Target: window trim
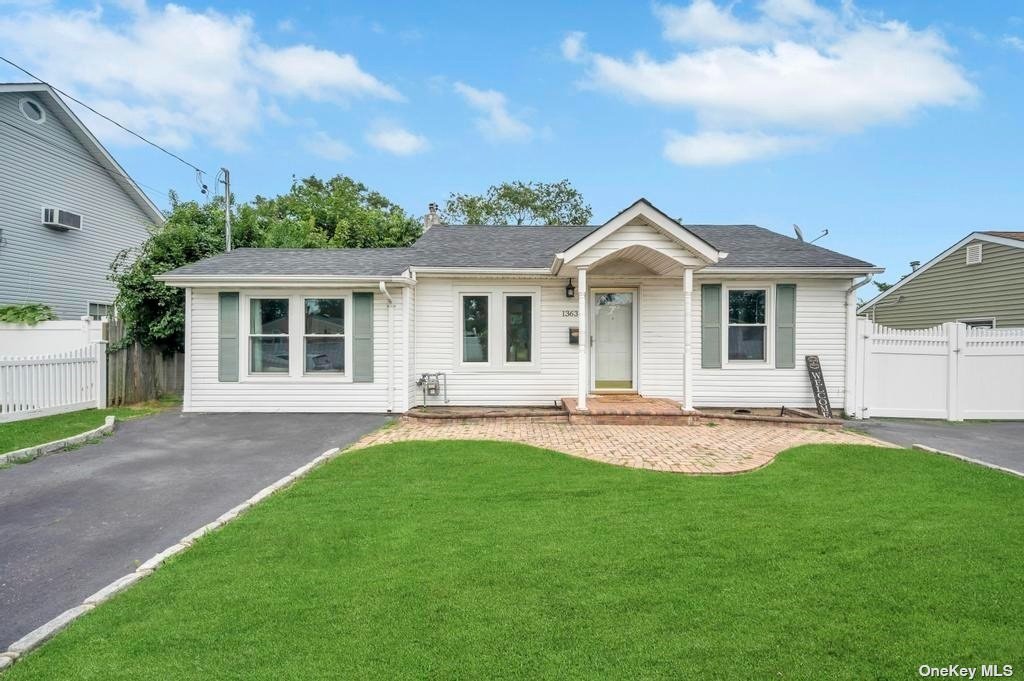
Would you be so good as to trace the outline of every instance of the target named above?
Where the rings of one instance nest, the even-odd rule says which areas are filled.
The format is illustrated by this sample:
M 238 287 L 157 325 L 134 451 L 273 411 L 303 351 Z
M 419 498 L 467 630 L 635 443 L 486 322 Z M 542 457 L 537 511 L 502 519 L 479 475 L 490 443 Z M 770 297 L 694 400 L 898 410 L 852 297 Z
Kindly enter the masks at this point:
M 242 345 L 239 354 L 239 383 L 286 383 L 290 382 L 313 383 L 353 383 L 352 365 L 353 359 L 352 342 L 345 341 L 345 371 L 341 373 L 308 374 L 304 372 L 305 348 L 304 343 L 305 327 L 304 302 L 306 298 L 340 298 L 345 300 L 346 317 L 345 324 L 345 337 L 350 340 L 352 333 L 352 289 L 338 290 L 325 290 L 305 289 L 298 291 L 276 289 L 254 289 L 240 292 L 239 329 L 239 341 Z M 289 299 L 289 372 L 263 373 L 250 371 L 250 357 L 251 349 L 250 338 L 251 299 Z M 298 353 L 294 351 L 293 343 L 297 338 L 303 340 Z
M 471 289 L 458 291 L 457 296 L 456 319 L 456 329 L 457 345 L 455 349 L 458 366 L 471 369 L 490 368 L 494 359 L 494 348 L 493 339 L 494 333 L 493 294 L 489 291 Z M 486 361 L 465 361 L 465 331 L 464 300 L 468 297 L 482 297 L 487 299 L 487 328 L 488 340 Z
M 537 373 L 541 370 L 542 348 L 542 323 L 543 287 L 516 285 L 478 285 L 454 286 L 452 321 L 452 370 L 457 373 Z M 531 362 L 509 362 L 505 360 L 506 328 L 506 296 L 528 296 L 532 298 L 531 332 L 532 336 Z M 486 362 L 463 362 L 463 329 L 462 308 L 464 296 L 482 296 L 488 298 L 488 358 Z M 559 286 L 559 294 L 564 300 L 564 286 Z
M 289 295 L 255 295 L 248 298 L 246 305 L 247 314 L 245 327 L 246 363 L 247 374 L 263 378 L 285 376 L 290 375 L 293 356 L 291 329 L 293 316 L 292 301 Z M 251 329 L 251 314 L 252 310 L 251 303 L 257 300 L 286 300 L 287 320 L 288 330 L 284 333 L 271 334 L 265 333 L 253 333 Z M 277 371 L 253 371 L 252 366 L 252 342 L 253 338 L 283 338 L 287 339 L 288 361 L 288 368 L 285 372 Z
M 757 282 L 735 282 L 722 284 L 721 306 L 722 332 L 721 346 L 722 368 L 743 368 L 774 369 L 774 311 L 775 283 Z M 729 293 L 733 291 L 749 291 L 752 290 L 761 290 L 765 292 L 765 328 L 764 359 L 729 359 L 729 329 L 734 326 L 745 326 L 758 327 L 762 324 L 733 324 L 729 322 Z
M 957 323 L 962 323 L 966 325 L 970 328 L 984 328 L 997 329 L 996 318 L 994 317 L 977 317 L 961 318 L 956 320 Z M 978 323 L 983 323 L 987 322 L 992 325 L 989 327 L 971 327 L 971 324 Z
M 116 309 L 113 303 L 107 303 L 88 300 L 86 303 L 86 316 L 87 316 L 94 321 L 101 321 L 102 317 L 98 319 L 94 317 L 91 312 L 91 305 L 101 305 L 107 307 L 110 314 L 106 315 L 108 319 L 116 319 Z
M 349 344 L 350 336 L 349 332 L 351 311 L 350 301 L 343 295 L 301 295 L 300 306 L 302 313 L 302 360 L 301 365 L 303 378 L 337 377 L 344 376 L 350 373 L 351 364 L 349 358 Z M 306 301 L 315 299 L 328 300 L 341 300 L 343 307 L 342 311 L 344 324 L 342 334 L 310 334 L 306 332 L 305 324 L 306 318 Z M 317 338 L 341 338 L 344 345 L 344 368 L 340 371 L 309 372 L 306 368 L 306 345 L 310 337 Z
M 39 101 L 30 97 L 22 97 L 19 101 L 19 110 L 23 117 L 30 122 L 37 125 L 42 125 L 46 123 L 47 119 L 47 114 L 46 110 Z M 38 120 L 30 117 L 24 108 L 29 104 L 32 105 L 40 112 L 41 116 Z
M 537 365 L 538 349 L 538 310 L 537 301 L 539 296 L 531 291 L 522 291 L 502 290 L 501 295 L 502 300 L 501 311 L 501 325 L 502 351 L 500 357 L 500 364 L 508 370 L 533 368 Z M 508 346 L 509 342 L 507 325 L 508 317 L 508 301 L 510 297 L 530 298 L 530 361 L 511 361 L 507 359 Z

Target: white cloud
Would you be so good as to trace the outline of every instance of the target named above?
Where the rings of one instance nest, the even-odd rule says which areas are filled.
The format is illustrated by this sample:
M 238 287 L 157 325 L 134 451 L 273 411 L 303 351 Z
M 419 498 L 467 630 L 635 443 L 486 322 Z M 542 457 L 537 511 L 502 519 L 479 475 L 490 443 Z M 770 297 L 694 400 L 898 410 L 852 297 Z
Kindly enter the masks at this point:
M 1024 51 L 1024 39 L 1018 36 L 1012 35 L 1007 35 L 1003 37 L 1003 43 L 1008 46 L 1012 48 L 1020 51 Z
M 671 131 L 663 152 L 667 159 L 679 165 L 698 166 L 728 165 L 773 157 L 791 150 L 807 147 L 814 143 L 811 139 L 800 137 L 773 136 L 758 132 L 732 132 L 704 131 L 690 136 Z
M 334 161 L 342 161 L 352 156 L 353 151 L 345 142 L 322 131 L 318 131 L 304 141 L 303 145 L 306 150 L 311 153 L 322 158 Z
M 389 123 L 379 123 L 367 133 L 366 139 L 370 145 L 382 151 L 401 156 L 408 156 L 423 152 L 429 148 L 428 140 L 423 136 L 414 133 L 400 126 Z
M 656 5 L 666 39 L 681 43 L 679 51 L 667 58 L 654 58 L 640 51 L 629 58 L 582 51 L 574 56 L 588 67 L 583 85 L 637 101 L 695 113 L 701 134 L 691 136 L 691 141 L 719 140 L 700 148 L 719 148 L 724 159 L 747 160 L 743 154 L 730 153 L 731 142 L 746 140 L 754 149 L 767 150 L 769 140 L 827 133 L 851 133 L 870 126 L 901 120 L 926 107 L 957 105 L 974 97 L 978 92 L 953 57 L 951 48 L 934 29 L 916 30 L 899 21 L 866 18 L 848 1 L 837 12 L 827 10 L 812 0 L 762 0 L 748 19 L 734 16 L 732 5 L 717 4 L 711 0 L 695 0 L 684 6 Z M 692 149 L 684 143 L 665 155 L 678 156 L 678 148 Z M 731 133 L 719 139 L 703 133 Z
M 269 86 L 271 90 L 287 95 L 308 97 L 315 100 L 334 99 L 347 99 L 356 96 L 369 96 L 398 101 L 403 98 L 397 91 L 361 69 L 353 56 L 315 48 L 307 45 L 298 45 L 277 50 L 262 45 L 253 53 L 253 64 L 270 76 Z
M 479 131 L 487 138 L 496 141 L 526 141 L 533 137 L 533 129 L 527 124 L 513 116 L 508 110 L 507 98 L 499 91 L 478 89 L 461 82 L 455 82 L 454 87 L 455 91 L 462 96 L 469 105 L 486 115 L 476 119 L 475 123 Z
M 721 7 L 711 0 L 695 0 L 689 5 L 680 7 L 672 5 L 655 5 L 654 12 L 663 25 L 663 36 L 669 40 L 707 44 L 744 44 L 760 42 L 770 38 L 772 34 L 770 27 L 742 21 L 734 16 L 729 6 Z
M 48 7 L 21 10 L 0 16 L 0 43 L 17 60 L 64 89 L 91 102 L 145 134 L 182 149 L 200 140 L 227 150 L 244 147 L 250 135 L 268 118 L 281 118 L 274 98 L 304 97 L 332 102 L 364 97 L 398 100 L 401 94 L 362 69 L 354 56 L 297 44 L 274 49 L 263 42 L 249 17 L 243 14 L 225 15 L 213 10 L 197 11 L 171 4 L 152 9 L 141 1 L 123 2 L 128 11 L 105 16 L 102 8 L 66 11 Z M 102 132 L 104 126 L 88 116 L 87 123 Z
M 561 50 L 563 57 L 571 61 L 576 61 L 581 57 L 584 52 L 585 33 L 578 31 L 573 31 L 566 35 L 561 44 Z

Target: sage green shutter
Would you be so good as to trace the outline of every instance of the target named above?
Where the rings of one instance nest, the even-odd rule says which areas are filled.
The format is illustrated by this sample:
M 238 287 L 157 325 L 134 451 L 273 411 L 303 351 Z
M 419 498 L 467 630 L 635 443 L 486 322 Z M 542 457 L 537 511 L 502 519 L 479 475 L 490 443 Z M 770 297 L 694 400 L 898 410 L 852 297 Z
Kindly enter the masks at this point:
M 353 357 L 353 382 L 373 382 L 374 378 L 373 366 L 374 362 L 373 321 L 374 294 L 367 292 L 355 292 L 353 296 L 352 327 Z
M 222 382 L 237 382 L 239 369 L 239 292 L 219 292 L 218 322 L 218 380 Z
M 722 342 L 721 297 L 721 284 L 702 284 L 701 289 L 701 368 L 720 368 L 722 364 L 721 352 Z
M 775 337 L 775 368 L 795 368 L 795 326 L 796 304 L 796 284 L 777 284 L 776 289 Z

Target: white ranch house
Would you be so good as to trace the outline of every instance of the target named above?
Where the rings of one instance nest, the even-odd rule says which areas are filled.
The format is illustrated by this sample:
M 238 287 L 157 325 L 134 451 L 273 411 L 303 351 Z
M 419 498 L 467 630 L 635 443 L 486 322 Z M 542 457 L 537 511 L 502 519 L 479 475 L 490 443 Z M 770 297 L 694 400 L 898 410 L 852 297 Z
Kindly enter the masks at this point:
M 186 411 L 403 412 L 425 401 L 417 381 L 424 373 L 443 373 L 448 390 L 426 397 L 427 405 L 505 406 L 550 405 L 571 396 L 583 410 L 590 395 L 615 391 L 676 400 L 684 407 L 810 407 L 814 404 L 803 357 L 819 355 L 833 407 L 841 410 L 850 398 L 846 371 L 853 363 L 857 280 L 882 270 L 869 263 L 754 226 L 682 225 L 642 198 L 600 226 L 509 227 L 429 225 L 421 239 L 408 248 L 299 250 L 240 249 L 168 272 L 162 280 L 186 291 Z

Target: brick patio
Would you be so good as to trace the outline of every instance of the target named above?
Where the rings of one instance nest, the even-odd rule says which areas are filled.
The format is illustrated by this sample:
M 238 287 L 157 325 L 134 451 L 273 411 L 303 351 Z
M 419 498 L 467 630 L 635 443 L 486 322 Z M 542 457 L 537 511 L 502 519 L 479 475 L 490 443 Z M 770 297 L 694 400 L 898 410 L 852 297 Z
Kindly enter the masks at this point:
M 463 440 L 468 439 L 514 441 L 611 464 L 654 470 L 693 474 L 729 474 L 754 470 L 770 463 L 779 452 L 802 444 L 850 444 L 893 446 L 865 436 L 845 431 L 783 427 L 761 424 L 729 422 L 691 426 L 624 425 L 576 425 L 511 418 L 478 419 L 462 421 L 402 418 L 392 427 L 370 434 L 355 444 L 353 448 L 410 440 Z

